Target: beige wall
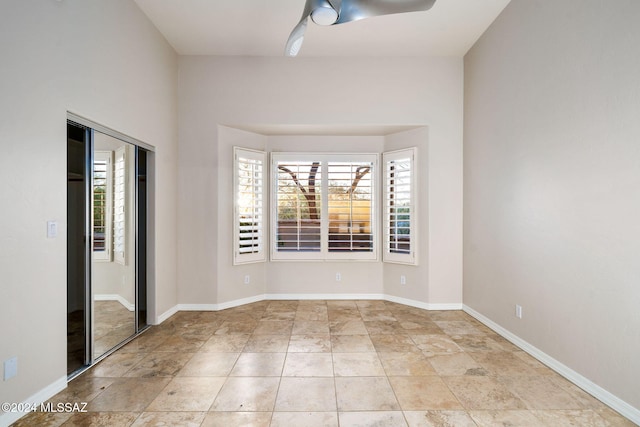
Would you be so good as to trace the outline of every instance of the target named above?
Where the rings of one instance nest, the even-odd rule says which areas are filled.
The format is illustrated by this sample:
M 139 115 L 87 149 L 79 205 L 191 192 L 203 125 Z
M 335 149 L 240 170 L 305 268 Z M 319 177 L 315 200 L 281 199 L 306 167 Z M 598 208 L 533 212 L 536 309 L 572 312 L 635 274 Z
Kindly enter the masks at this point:
M 311 283 L 299 283 L 289 280 L 304 266 L 299 263 L 271 263 L 265 266 L 231 266 L 231 211 L 227 204 L 231 199 L 231 146 L 247 141 L 255 148 L 262 146 L 290 151 L 299 146 L 294 137 L 272 135 L 263 140 L 261 135 L 233 130 L 229 128 L 310 129 L 366 129 L 388 125 L 428 127 L 428 148 L 425 140 L 421 141 L 427 149 L 420 151 L 430 166 L 422 176 L 428 187 L 429 225 L 438 230 L 429 235 L 427 254 L 433 254 L 436 264 L 424 260 L 424 275 L 414 274 L 417 280 L 410 281 L 415 288 L 402 297 L 435 304 L 461 303 L 462 205 L 462 61 L 458 58 L 283 58 L 181 57 L 179 92 L 180 149 L 179 196 L 179 304 L 221 304 L 266 293 L 297 294 L 357 293 L 380 294 L 385 292 L 381 263 L 373 264 L 367 269 L 359 263 L 304 264 L 319 274 Z M 382 151 L 386 140 L 379 134 L 363 144 L 353 139 L 339 151 Z M 335 281 L 335 272 L 342 272 L 343 280 L 339 285 Z M 250 273 L 252 284 L 244 285 L 241 279 Z
M 3 209 L 0 233 L 0 322 L 3 326 L 0 336 L 0 362 L 18 356 L 18 376 L 7 381 L 0 381 L 0 401 L 20 402 L 66 377 L 66 118 L 69 110 L 155 146 L 156 187 L 163 190 L 156 197 L 156 255 L 157 309 L 161 312 L 176 304 L 175 286 L 177 129 L 176 95 L 177 59 L 173 51 L 132 1 L 112 0 L 106 2 L 5 0 L 0 3 L 0 117 L 0 143 L 3 151 L 0 160 L 0 193 Z M 46 239 L 46 220 L 59 221 L 58 238 Z
M 465 58 L 464 169 L 464 300 L 465 304 L 628 403 L 640 409 L 640 362 L 640 257 L 640 57 L 638 53 L 640 1 L 565 0 L 554 2 L 513 0 Z M 514 317 L 515 303 L 523 306 L 523 319 Z

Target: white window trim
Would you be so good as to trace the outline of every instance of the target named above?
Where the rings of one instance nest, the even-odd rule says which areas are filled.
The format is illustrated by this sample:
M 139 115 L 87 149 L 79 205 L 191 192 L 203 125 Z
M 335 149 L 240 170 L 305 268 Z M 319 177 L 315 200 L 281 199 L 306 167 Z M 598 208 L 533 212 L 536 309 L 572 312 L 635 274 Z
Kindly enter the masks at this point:
M 105 189 L 106 187 L 105 208 L 105 222 L 104 251 L 95 251 L 93 247 L 94 245 L 93 238 L 91 243 L 92 247 L 93 259 L 96 261 L 107 262 L 111 262 L 112 256 L 112 241 L 113 219 L 113 151 L 94 151 L 94 161 L 105 161 L 107 164 Z M 92 235 L 95 239 L 95 228 L 93 223 L 94 213 L 94 190 L 95 186 L 93 183 L 94 178 L 92 176 L 91 197 L 91 222 Z M 95 167 L 92 167 L 92 175 L 94 173 Z
M 265 152 L 238 147 L 234 147 L 233 170 L 233 195 L 234 199 L 233 208 L 233 265 L 237 265 L 262 262 L 266 262 L 266 254 L 265 247 L 267 243 L 268 232 L 266 229 L 267 223 L 266 216 L 269 210 L 267 193 L 268 183 L 268 173 L 267 156 Z M 258 241 L 258 251 L 253 253 L 241 253 L 239 246 L 240 236 L 239 185 L 239 171 L 238 162 L 239 158 L 245 158 L 261 162 L 262 168 L 262 174 L 261 178 L 262 182 L 261 194 L 262 200 L 262 216 L 259 227 L 260 237 Z
M 271 240 L 270 251 L 270 261 L 347 261 L 351 260 L 370 261 L 379 261 L 378 243 L 380 236 L 378 224 L 379 220 L 379 210 L 377 206 L 377 197 L 379 193 L 379 154 L 375 153 L 311 153 L 271 152 L 270 186 L 271 194 L 270 200 L 271 224 L 269 236 Z M 371 215 L 372 251 L 368 252 L 329 252 L 328 246 L 329 216 L 327 198 L 328 181 L 327 176 L 327 163 L 332 162 L 347 162 L 349 161 L 359 162 L 364 161 L 372 163 Z M 320 216 L 321 226 L 321 250 L 316 252 L 279 252 L 277 248 L 278 216 L 277 211 L 278 205 L 277 201 L 278 169 L 277 165 L 278 161 L 321 162 L 321 212 Z
M 383 262 L 413 265 L 418 265 L 418 227 L 419 223 L 418 219 L 417 176 L 417 148 L 411 148 L 392 151 L 383 153 L 383 169 L 382 173 L 383 201 L 382 227 L 383 231 Z M 389 213 L 386 211 L 390 195 L 387 183 L 387 168 L 389 162 L 410 158 L 410 197 L 411 201 L 410 220 L 410 253 L 403 254 L 391 252 L 390 248 Z

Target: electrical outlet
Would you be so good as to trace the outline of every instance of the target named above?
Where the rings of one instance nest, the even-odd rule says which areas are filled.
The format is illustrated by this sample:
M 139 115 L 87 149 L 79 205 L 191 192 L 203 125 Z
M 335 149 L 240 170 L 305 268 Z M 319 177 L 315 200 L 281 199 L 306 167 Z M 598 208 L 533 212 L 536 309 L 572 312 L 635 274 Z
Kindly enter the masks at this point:
M 4 361 L 4 381 L 6 381 L 16 376 L 18 367 L 17 364 L 17 356 L 12 358 Z
M 245 275 L 244 278 L 244 284 L 250 284 L 250 275 Z
M 341 280 L 341 273 L 337 272 L 335 278 L 337 282 L 340 282 Z
M 400 284 L 402 285 L 406 285 L 406 277 L 405 275 L 401 275 L 400 278 Z
M 520 319 L 522 319 L 522 306 L 516 304 L 515 309 L 515 316 Z

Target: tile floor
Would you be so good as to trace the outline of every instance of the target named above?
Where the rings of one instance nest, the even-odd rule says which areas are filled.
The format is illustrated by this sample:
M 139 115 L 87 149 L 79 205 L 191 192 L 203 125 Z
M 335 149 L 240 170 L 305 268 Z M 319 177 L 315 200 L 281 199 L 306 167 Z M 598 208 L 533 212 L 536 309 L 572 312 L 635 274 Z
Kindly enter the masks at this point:
M 310 426 L 528 426 L 629 426 L 633 424 L 461 311 L 427 311 L 384 301 L 266 301 L 217 312 L 181 312 L 150 330 L 74 380 L 52 402 L 88 402 L 86 413 L 31 413 L 17 422 L 15 426 L 227 426 Z

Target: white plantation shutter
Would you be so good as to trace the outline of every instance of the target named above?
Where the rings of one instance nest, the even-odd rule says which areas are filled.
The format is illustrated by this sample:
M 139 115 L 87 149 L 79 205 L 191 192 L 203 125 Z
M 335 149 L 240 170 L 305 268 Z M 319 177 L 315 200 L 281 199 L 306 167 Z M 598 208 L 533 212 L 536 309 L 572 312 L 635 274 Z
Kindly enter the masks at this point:
M 114 260 L 119 263 L 125 264 L 126 225 L 126 162 L 125 157 L 126 147 L 121 147 L 115 151 L 114 172 L 114 188 L 113 195 L 114 201 L 113 224 L 113 242 Z
M 328 252 L 373 252 L 374 247 L 372 228 L 373 218 L 372 214 L 373 182 L 372 178 L 373 168 L 373 162 L 328 162 L 327 180 L 328 216 L 329 223 L 328 240 Z
M 93 258 L 96 260 L 107 261 L 111 261 L 112 241 L 112 207 L 113 187 L 112 185 L 113 173 L 112 151 L 95 151 L 94 155 L 92 179 L 92 198 L 93 202 L 92 209 Z
M 275 260 L 306 260 L 351 259 L 375 260 L 377 256 L 375 241 L 375 210 L 374 201 L 377 154 L 346 154 L 272 153 L 272 174 L 273 180 L 272 203 L 272 242 L 271 257 Z
M 383 219 L 384 239 L 384 261 L 411 264 L 417 264 L 416 248 L 417 230 L 417 200 L 415 196 L 415 163 L 416 149 L 412 148 L 382 154 L 385 169 L 384 178 L 384 215 Z
M 322 175 L 321 162 L 316 160 L 286 160 L 274 162 L 274 171 L 276 177 L 275 194 L 276 203 L 275 208 L 275 251 L 281 253 L 304 253 L 321 251 L 322 215 Z
M 260 262 L 265 260 L 264 241 L 264 222 L 265 166 L 266 153 L 235 147 L 234 152 L 234 190 L 235 194 L 234 213 L 234 264 L 239 264 L 251 262 Z

